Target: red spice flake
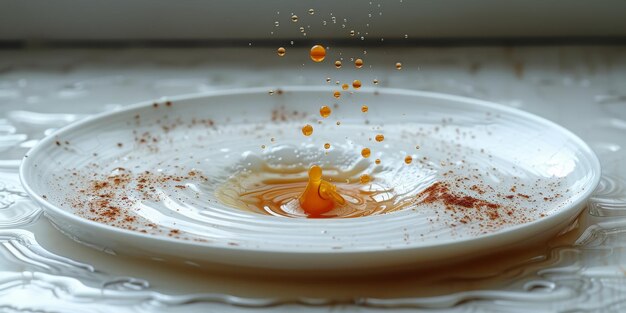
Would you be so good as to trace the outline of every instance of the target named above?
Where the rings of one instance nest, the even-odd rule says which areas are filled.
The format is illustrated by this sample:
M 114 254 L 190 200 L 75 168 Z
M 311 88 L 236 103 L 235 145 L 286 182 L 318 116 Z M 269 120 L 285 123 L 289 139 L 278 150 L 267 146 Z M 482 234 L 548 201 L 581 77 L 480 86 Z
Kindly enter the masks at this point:
M 99 216 L 107 217 L 110 219 L 114 219 L 120 215 L 120 213 L 121 213 L 119 208 L 111 206 L 104 208 L 99 214 L 101 215 Z
M 517 193 L 518 196 L 522 197 L 527 199 L 531 197 L 530 196 L 525 194 Z
M 470 188 L 470 190 L 474 191 L 482 195 L 483 193 L 484 195 L 485 191 L 481 189 L 478 185 L 472 185 Z
M 171 107 L 172 106 L 172 102 L 171 101 L 167 101 L 166 104 L 166 106 Z
M 138 227 L 138 225 L 145 225 L 145 220 L 135 213 L 142 208 L 136 205 L 142 201 L 152 201 L 157 202 L 162 201 L 163 195 L 156 190 L 169 186 L 176 188 L 187 188 L 183 183 L 175 184 L 177 182 L 182 182 L 192 179 L 207 179 L 200 172 L 192 171 L 194 175 L 170 175 L 162 173 L 153 173 L 149 171 L 134 174 L 127 169 L 118 167 L 112 170 L 107 170 L 106 173 L 114 173 L 107 176 L 93 172 L 85 174 L 75 171 L 68 172 L 66 177 L 71 177 L 72 181 L 69 186 L 88 186 L 84 189 L 77 189 L 79 196 L 65 199 L 71 206 L 77 209 L 77 214 L 94 221 L 125 229 L 137 231 L 145 231 L 145 227 Z M 162 232 L 157 225 L 150 223 L 146 225 L 156 232 Z M 92 164 L 91 167 L 99 168 L 97 164 Z M 170 234 L 177 234 L 178 229 Z M 74 184 L 73 182 L 82 182 Z
M 441 201 L 447 206 L 458 206 L 466 208 L 487 207 L 499 208 L 500 204 L 491 203 L 474 197 L 463 195 L 458 195 L 451 192 L 446 184 L 439 182 L 432 185 L 420 193 L 420 196 L 427 196 L 420 202 L 425 203 L 432 203 L 437 201 Z
M 448 184 L 440 182 L 436 182 L 427 188 L 418 195 L 418 204 L 425 204 L 438 202 L 443 204 L 446 210 L 451 211 L 451 216 L 458 219 L 459 222 L 465 224 L 471 221 L 470 216 L 465 213 L 462 217 L 455 214 L 462 212 L 470 213 L 475 219 L 479 220 L 488 219 L 494 221 L 500 219 L 500 214 L 497 210 L 503 207 L 499 204 L 490 202 L 485 200 L 462 194 L 452 192 Z
M 93 188 L 96 190 L 100 190 L 108 186 L 108 182 L 104 181 L 97 181 L 93 182 Z

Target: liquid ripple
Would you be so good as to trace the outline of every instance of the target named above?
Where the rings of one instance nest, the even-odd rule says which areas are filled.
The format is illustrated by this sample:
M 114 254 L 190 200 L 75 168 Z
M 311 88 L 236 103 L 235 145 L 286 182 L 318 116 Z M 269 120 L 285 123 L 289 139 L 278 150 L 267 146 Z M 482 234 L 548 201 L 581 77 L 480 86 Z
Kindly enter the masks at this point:
M 604 175 L 601 179 L 599 184 L 594 194 L 589 201 L 589 211 L 591 215 L 600 217 L 613 216 L 626 216 L 626 182 L 623 180 L 615 177 Z

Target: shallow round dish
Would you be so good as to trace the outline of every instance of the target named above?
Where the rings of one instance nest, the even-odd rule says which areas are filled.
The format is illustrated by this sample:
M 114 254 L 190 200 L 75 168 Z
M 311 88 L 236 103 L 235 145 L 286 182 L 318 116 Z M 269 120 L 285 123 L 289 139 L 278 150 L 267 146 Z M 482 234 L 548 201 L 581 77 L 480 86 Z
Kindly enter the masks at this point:
M 326 87 L 286 87 L 269 94 L 267 88 L 228 90 L 149 101 L 78 121 L 52 134 L 26 154 L 19 173 L 26 191 L 43 207 L 51 222 L 62 232 L 81 243 L 110 252 L 177 261 L 284 270 L 331 270 L 348 271 L 393 268 L 473 257 L 516 244 L 544 240 L 560 231 L 577 216 L 600 179 L 600 162 L 585 143 L 565 129 L 540 117 L 488 102 L 437 93 L 390 89 L 366 89 L 344 94 L 337 100 Z M 315 163 L 337 167 L 355 175 L 370 173 L 376 182 L 388 184 L 411 205 L 391 213 L 344 219 L 315 219 L 269 216 L 225 205 L 217 192 L 239 171 L 253 172 L 265 168 L 304 168 Z M 325 119 L 316 114 L 322 104 L 334 107 L 332 115 Z M 315 126 L 313 136 L 303 137 L 300 128 L 307 123 Z M 362 147 L 372 147 L 372 157 L 365 159 L 359 155 Z M 371 139 L 378 133 L 386 135 L 382 143 Z M 241 189 L 224 193 L 235 198 Z M 408 154 L 414 159 L 409 165 L 403 161 Z M 370 106 L 367 113 L 360 112 L 363 104 Z M 323 143 L 330 143 L 332 148 L 326 151 Z M 375 157 L 382 160 L 380 165 L 374 163 Z

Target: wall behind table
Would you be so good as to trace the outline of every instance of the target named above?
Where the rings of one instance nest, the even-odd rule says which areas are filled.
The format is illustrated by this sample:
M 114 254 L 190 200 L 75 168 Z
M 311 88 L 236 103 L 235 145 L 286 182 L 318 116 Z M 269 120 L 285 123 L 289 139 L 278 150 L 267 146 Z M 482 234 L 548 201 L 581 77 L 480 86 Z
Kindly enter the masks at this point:
M 407 35 L 409 39 L 449 38 L 600 37 L 626 37 L 626 1 L 620 0 L 508 0 L 438 0 L 348 1 L 326 0 L 304 1 L 248 0 L 181 0 L 177 1 L 155 0 L 110 0 L 106 1 L 88 0 L 0 0 L 0 40 L 40 41 L 121 40 L 233 40 L 272 39 L 282 40 L 303 39 L 333 39 L 360 40 L 357 36 L 350 38 L 348 32 L 352 29 L 366 35 L 366 41 L 385 39 L 402 39 Z M 291 12 L 299 16 L 298 24 L 290 21 Z M 298 29 L 301 25 L 306 28 L 307 36 L 303 36 Z M 316 10 L 314 16 L 307 13 L 309 8 Z M 274 27 L 274 21 L 279 21 L 280 27 Z M 337 22 L 332 22 L 331 12 Z

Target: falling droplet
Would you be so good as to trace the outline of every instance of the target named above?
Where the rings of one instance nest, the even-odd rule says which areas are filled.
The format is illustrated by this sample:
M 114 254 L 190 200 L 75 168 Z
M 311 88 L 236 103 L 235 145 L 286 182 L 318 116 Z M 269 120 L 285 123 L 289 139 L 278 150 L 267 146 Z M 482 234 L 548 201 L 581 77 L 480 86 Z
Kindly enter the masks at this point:
M 361 154 L 364 158 L 368 158 L 371 154 L 371 150 L 368 148 L 363 148 L 361 152 Z
M 327 77 L 326 80 L 327 83 L 330 83 L 331 82 L 331 78 L 329 77 Z
M 314 15 L 315 13 L 314 9 L 309 9 L 308 12 L 310 15 Z
M 354 80 L 352 83 L 353 88 L 358 89 L 362 86 L 361 81 L 359 80 Z
M 329 149 L 331 145 L 329 143 L 325 143 L 324 146 L 325 149 Z
M 306 124 L 303 128 L 302 126 L 302 133 L 306 136 L 310 136 L 313 132 L 313 128 L 310 124 Z
M 404 37 L 405 39 L 408 38 L 408 34 L 405 34 Z
M 367 105 L 363 105 L 361 108 L 361 111 L 364 113 L 368 112 L 368 107 Z
M 378 79 L 374 79 L 373 82 L 376 86 L 379 82 Z
M 356 69 L 357 68 L 361 68 L 363 65 L 363 60 L 359 58 L 360 59 L 356 59 L 355 62 Z
M 349 34 L 351 35 L 349 36 L 354 36 L 355 35 L 355 31 L 353 30 L 351 30 Z
M 348 90 L 349 86 L 348 84 L 343 84 L 342 87 L 343 90 Z
M 273 90 L 269 90 L 269 92 L 268 92 L 271 97 L 274 93 L 274 91 Z
M 368 174 L 364 174 L 360 176 L 360 182 L 361 184 L 365 184 L 369 182 L 370 182 L 371 179 L 369 175 Z
M 304 27 L 300 27 L 299 29 L 301 33 L 304 33 L 305 30 Z
M 324 60 L 326 55 L 326 50 L 323 46 L 319 45 L 315 45 L 311 48 L 310 53 L 310 55 L 311 59 L 315 62 L 320 62 Z
M 296 15 L 292 15 L 291 18 L 292 22 L 297 22 L 298 20 L 298 16 Z
M 261 145 L 261 148 L 264 149 L 267 147 L 265 145 Z
M 407 155 L 404 160 L 406 164 L 410 164 L 411 163 L 413 159 L 412 157 L 413 156 Z
M 279 25 L 279 21 L 275 21 L 274 23 L 275 27 L 279 27 L 280 23 Z
M 381 162 L 381 160 L 380 159 L 376 159 L 375 162 L 376 164 L 380 164 Z
M 385 141 L 383 140 L 385 139 L 383 134 L 379 134 L 375 136 L 375 140 L 379 142 Z
M 277 54 L 282 57 L 283 56 L 285 55 L 286 51 L 287 50 L 283 47 L 279 47 L 277 50 Z
M 324 118 L 325 118 L 329 117 L 332 111 L 328 106 L 322 106 L 320 109 L 320 115 Z
M 342 64 L 341 61 L 337 60 L 334 64 L 336 68 L 341 68 Z
M 402 63 L 398 62 L 395 64 L 396 69 L 401 70 L 402 68 Z
M 341 94 L 340 91 L 335 91 L 333 95 L 335 98 L 340 98 Z

